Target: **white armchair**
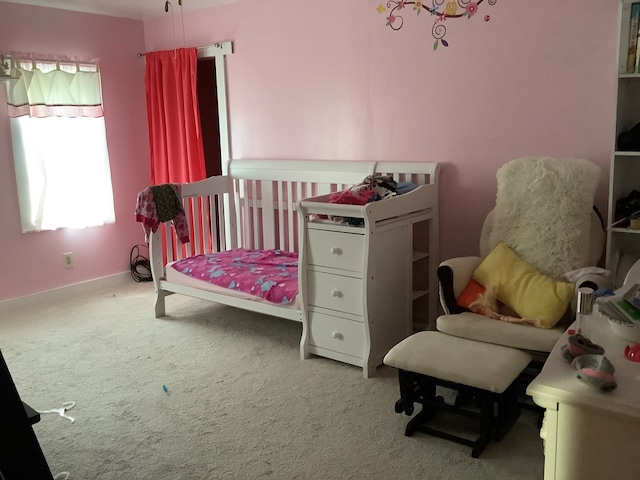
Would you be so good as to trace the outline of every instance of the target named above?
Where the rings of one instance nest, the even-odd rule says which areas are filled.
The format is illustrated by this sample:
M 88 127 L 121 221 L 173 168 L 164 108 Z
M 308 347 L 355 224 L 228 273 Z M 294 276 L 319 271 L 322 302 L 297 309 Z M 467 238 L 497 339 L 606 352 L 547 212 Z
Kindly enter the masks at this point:
M 453 258 L 442 262 L 438 269 L 440 302 L 445 314 L 437 318 L 436 329 L 444 333 L 477 341 L 502 345 L 525 350 L 547 356 L 572 320 L 575 304 L 555 326 L 547 329 L 518 323 L 509 323 L 478 314 L 458 305 L 456 300 L 470 281 L 475 270 L 498 242 L 505 242 L 526 261 L 545 273 L 536 263 L 535 250 L 553 249 L 552 242 L 544 235 L 553 235 L 553 231 L 546 232 L 527 217 L 527 209 L 545 208 L 531 199 L 537 196 L 549 196 L 543 201 L 552 202 L 554 210 L 545 212 L 550 222 L 569 216 L 573 219 L 576 214 L 574 202 L 589 202 L 586 212 L 582 206 L 582 232 L 568 243 L 585 250 L 577 255 L 566 255 L 569 261 L 560 267 L 562 272 L 566 272 L 579 269 L 597 266 L 602 256 L 605 239 L 603 222 L 596 208 L 592 207 L 600 171 L 594 164 L 585 160 L 565 160 L 545 158 L 519 159 L 508 163 L 498 171 L 498 193 L 495 207 L 487 216 L 482 228 L 479 246 L 479 256 Z M 608 286 L 608 280 L 604 275 L 589 273 L 581 276 L 579 271 L 575 283 L 576 289 L 582 286 L 589 286 L 595 289 Z M 516 219 L 508 221 L 521 230 L 531 224 L 530 236 L 525 237 L 529 244 L 520 247 L 516 238 L 505 234 L 504 223 L 510 216 Z M 557 201 L 554 196 L 562 195 L 567 187 L 560 184 L 564 181 L 581 182 L 580 187 L 589 190 L 582 195 L 574 195 L 570 186 L 566 191 L 570 202 Z M 514 189 L 525 202 L 514 199 Z M 504 183 L 514 183 L 512 191 Z M 551 195 L 546 194 L 545 189 L 554 191 Z M 561 210 L 571 204 L 567 212 Z M 584 173 L 586 180 L 579 180 Z

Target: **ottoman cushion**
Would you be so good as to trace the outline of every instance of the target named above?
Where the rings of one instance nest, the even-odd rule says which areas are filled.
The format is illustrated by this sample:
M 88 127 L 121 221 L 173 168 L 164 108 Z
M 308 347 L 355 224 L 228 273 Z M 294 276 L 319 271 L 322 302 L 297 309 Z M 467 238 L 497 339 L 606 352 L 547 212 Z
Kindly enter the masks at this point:
M 392 348 L 384 358 L 384 364 L 397 368 L 497 393 L 503 393 L 531 361 L 531 356 L 523 351 L 498 345 L 479 342 L 457 337 L 434 331 L 423 331 L 410 336 Z

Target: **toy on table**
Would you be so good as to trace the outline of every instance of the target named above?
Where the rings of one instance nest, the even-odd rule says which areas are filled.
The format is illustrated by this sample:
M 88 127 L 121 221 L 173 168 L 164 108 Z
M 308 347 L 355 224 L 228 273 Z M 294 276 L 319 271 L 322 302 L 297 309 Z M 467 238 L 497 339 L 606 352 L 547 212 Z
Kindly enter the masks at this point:
M 640 344 L 634 344 L 633 346 L 627 345 L 625 348 L 624 352 L 625 358 L 626 358 L 630 361 L 635 362 L 640 362 Z
M 573 333 L 568 338 L 567 344 L 561 347 L 561 353 L 564 359 L 571 363 L 576 358 L 584 355 L 591 354 L 603 355 L 605 352 L 604 348 L 592 342 L 586 337 L 579 333 Z
M 615 368 L 607 358 L 603 355 L 591 354 L 587 354 L 576 358 L 572 363 L 577 368 L 577 378 L 586 384 L 597 388 L 604 391 L 611 391 L 617 388 L 617 383 L 614 376 Z

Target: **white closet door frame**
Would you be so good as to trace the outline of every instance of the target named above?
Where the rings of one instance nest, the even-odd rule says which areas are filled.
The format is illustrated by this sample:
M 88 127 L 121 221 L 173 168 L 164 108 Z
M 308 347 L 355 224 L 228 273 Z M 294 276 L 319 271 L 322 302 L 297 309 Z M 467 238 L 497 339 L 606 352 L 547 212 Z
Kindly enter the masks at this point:
M 220 146 L 222 174 L 227 175 L 230 156 L 230 144 L 228 118 L 228 106 L 226 80 L 225 55 L 229 55 L 233 53 L 233 43 L 230 41 L 196 48 L 197 50 L 197 59 L 214 59 L 216 71 L 217 105 L 218 109 Z
M 230 155 L 230 143 L 228 117 L 228 105 L 226 81 L 226 77 L 225 56 L 233 53 L 233 45 L 231 41 L 201 47 L 197 47 L 197 59 L 214 59 L 216 72 L 217 105 L 219 122 L 220 156 L 222 175 L 228 175 Z M 229 217 L 225 217 L 226 245 L 236 247 L 232 240 L 231 233 L 234 226 L 229 223 Z M 227 198 L 224 199 L 224 207 L 225 211 L 229 212 L 231 208 Z

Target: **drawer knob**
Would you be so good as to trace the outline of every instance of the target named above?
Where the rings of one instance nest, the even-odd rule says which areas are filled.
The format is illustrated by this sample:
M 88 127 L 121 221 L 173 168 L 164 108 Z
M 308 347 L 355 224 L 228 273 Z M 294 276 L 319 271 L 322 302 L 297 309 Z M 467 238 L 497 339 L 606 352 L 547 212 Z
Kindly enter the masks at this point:
M 333 255 L 337 255 L 341 253 L 340 249 L 336 247 L 331 247 L 330 249 L 330 253 Z
M 342 338 L 342 334 L 336 331 L 332 332 L 332 338 L 336 339 L 340 339 Z
M 332 290 L 331 293 L 332 297 L 336 297 L 337 298 L 342 297 L 342 292 L 337 290 Z

